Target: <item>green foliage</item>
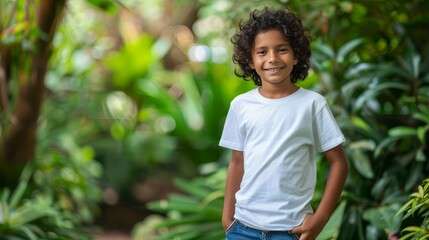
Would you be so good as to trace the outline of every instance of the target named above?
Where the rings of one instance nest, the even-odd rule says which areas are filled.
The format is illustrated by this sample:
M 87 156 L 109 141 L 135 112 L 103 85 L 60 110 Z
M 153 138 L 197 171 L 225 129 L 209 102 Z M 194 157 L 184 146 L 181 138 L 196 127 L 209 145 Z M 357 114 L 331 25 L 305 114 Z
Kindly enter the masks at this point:
M 226 168 L 220 168 L 210 175 L 196 178 L 191 181 L 187 181 L 182 179 L 176 179 L 175 183 L 183 193 L 169 195 L 168 199 L 152 202 L 148 204 L 148 208 L 158 213 L 163 213 L 165 216 L 156 215 L 152 215 L 136 225 L 133 231 L 133 235 L 136 239 L 140 239 L 144 236 L 147 240 L 166 240 L 175 237 L 185 240 L 191 240 L 204 239 L 217 240 L 224 239 L 225 235 L 221 223 L 221 219 L 223 206 L 226 174 Z M 341 202 L 329 221 L 318 238 L 318 240 L 334 239 L 338 236 L 346 204 L 346 202 Z
M 400 226 L 398 219 L 393 218 L 393 213 L 397 211 L 398 205 L 403 203 L 407 194 L 423 176 L 427 175 L 425 168 L 428 156 L 427 147 L 428 122 L 422 117 L 429 114 L 427 106 L 428 98 L 426 89 L 429 83 L 427 79 L 428 71 L 421 71 L 416 75 L 415 71 L 408 71 L 412 65 L 422 65 L 423 62 L 411 60 L 418 59 L 415 55 L 411 57 L 405 52 L 404 57 L 400 56 L 397 61 L 372 64 L 361 63 L 349 65 L 344 72 L 342 84 L 333 89 L 340 89 L 340 93 L 335 91 L 329 95 L 334 103 L 340 100 L 341 104 L 334 104 L 334 110 L 338 111 L 340 122 L 345 133 L 348 138 L 347 153 L 352 167 L 348 181 L 345 192 L 345 196 L 348 201 L 345 218 L 359 222 L 350 226 L 345 219 L 340 237 L 349 239 L 354 230 L 363 239 L 379 239 L 386 235 L 399 232 Z M 411 87 L 418 81 L 419 89 Z M 340 64 L 336 69 L 343 69 Z
M 103 10 L 104 11 L 109 13 L 112 14 L 116 13 L 117 9 L 117 7 L 115 3 L 117 3 L 117 1 L 113 0 L 86 0 L 88 3 Z
M 341 225 L 343 218 L 346 205 L 346 201 L 341 201 L 337 206 L 330 219 L 322 231 L 317 238 L 317 240 L 326 240 L 337 239 L 339 234 Z
M 105 60 L 107 65 L 113 72 L 113 77 L 112 81 L 115 86 L 121 89 L 132 87 L 135 80 L 142 77 L 146 77 L 151 67 L 155 67 L 156 65 L 155 61 L 160 59 L 154 57 L 154 53 L 148 50 L 152 49 L 152 46 L 154 41 L 152 37 L 148 35 L 142 35 L 139 39 L 125 45 L 121 50 L 114 54 L 110 56 Z M 127 69 L 127 72 L 122 70 Z
M 24 1 L 5 1 L 1 3 L 0 10 L 0 16 L 2 21 L 0 25 L 0 30 L 5 29 L 0 36 L 0 42 L 2 46 L 6 49 L 10 47 L 16 47 L 23 51 L 35 51 L 34 41 L 43 35 L 40 31 L 36 26 L 36 17 L 34 11 L 28 11 L 28 4 Z M 15 11 L 12 11 L 12 6 L 15 7 Z M 30 5 L 30 7 L 34 7 L 34 4 Z
M 90 235 L 84 226 L 93 222 L 98 203 L 101 199 L 101 193 L 99 188 L 98 181 L 102 173 L 102 168 L 99 163 L 94 160 L 94 152 L 89 146 L 81 147 L 77 145 L 74 139 L 73 132 L 64 131 L 67 119 L 61 119 L 57 113 L 52 115 L 53 111 L 48 111 L 52 114 L 42 114 L 41 125 L 39 129 L 39 147 L 35 159 L 26 165 L 25 171 L 22 172 L 20 183 L 11 196 L 9 189 L 1 189 L 2 203 L 0 210 L 0 235 L 10 239 L 91 239 Z M 45 106 L 47 110 L 51 110 L 52 102 L 48 102 Z
M 399 240 L 414 239 L 428 239 L 429 237 L 429 179 L 425 179 L 421 185 L 419 185 L 417 191 L 410 195 L 410 200 L 404 204 L 398 212 L 397 215 L 405 214 L 402 219 L 420 217 L 423 219 L 420 226 L 408 226 L 401 231 L 406 233 Z
M 75 42 L 77 38 L 67 38 L 68 29 L 60 27 L 58 38 L 54 42 L 53 58 L 46 79 L 46 88 L 40 88 L 47 99 L 39 116 L 34 116 L 38 121 L 37 133 L 31 132 L 30 136 L 37 135 L 37 148 L 33 159 L 27 164 L 15 189 L 0 188 L 0 239 L 92 239 L 85 226 L 94 221 L 94 214 L 101 199 L 101 193 L 98 183 L 99 178 L 102 174 L 102 167 L 95 159 L 94 150 L 80 140 L 94 129 L 79 115 L 76 105 L 83 105 L 89 87 L 82 88 L 81 79 L 87 74 L 91 64 L 86 65 L 87 61 L 79 44 Z M 1 1 L 0 6 L 1 23 L 0 30 L 1 49 L 0 66 L 1 75 L 0 135 L 4 134 L 4 129 L 13 124 L 14 116 L 2 110 L 17 111 L 15 106 L 17 97 L 28 70 L 31 69 L 30 61 L 35 61 L 34 66 L 44 65 L 37 57 L 38 50 L 34 43 L 41 38 L 46 39 L 37 27 L 35 10 L 42 8 L 40 1 Z M 3 166 L 8 171 L 16 168 L 7 160 Z M 93 104 L 85 104 L 84 110 L 89 112 Z M 18 141 L 15 146 L 22 152 L 27 150 L 21 149 Z M 29 124 L 27 119 L 17 125 Z M 4 100 L 8 98 L 11 104 L 7 110 L 8 102 Z M 77 89 L 79 90 L 77 94 L 69 94 Z M 38 91 L 39 89 L 31 89 L 28 91 Z M 23 129 L 28 126 L 19 126 Z
M 96 212 L 98 203 L 101 199 L 101 190 L 98 182 L 102 173 L 102 168 L 99 163 L 93 159 L 93 150 L 87 147 L 80 148 L 76 146 L 72 146 L 74 152 L 70 155 L 65 152 L 57 152 L 53 151 L 49 153 L 43 153 L 41 158 L 35 159 L 33 165 L 29 167 L 34 167 L 34 172 L 31 179 L 37 187 L 37 191 L 50 196 L 56 203 L 58 208 L 65 212 L 78 224 L 85 224 L 93 221 L 93 214 Z
M 174 70 L 166 70 L 161 64 L 177 44 L 174 40 L 161 37 L 157 39 L 146 32 L 130 42 L 125 36 L 109 37 L 116 30 L 127 32 L 126 27 L 99 23 L 96 14 L 108 13 L 121 23 L 134 9 L 128 9 L 126 14 L 118 10 L 123 7 L 119 1 L 105 0 L 69 1 L 63 25 L 59 28 L 54 42 L 52 59 L 46 80 L 47 100 L 40 118 L 38 134 L 39 148 L 34 166 L 34 174 L 27 178 L 29 187 L 19 186 L 12 196 L 2 189 L 2 212 L 39 211 L 22 226 L 31 226 L 24 230 L 8 225 L 8 233 L 22 238 L 50 234 L 45 226 L 58 226 L 64 222 L 75 227 L 92 220 L 96 203 L 100 201 L 100 187 L 113 187 L 124 198 L 137 181 L 161 171 L 180 177 L 194 177 L 218 170 L 218 174 L 189 181 L 175 181 L 184 194 L 173 194 L 166 200 L 150 204 L 151 210 L 166 214 L 148 217 L 142 224 L 136 227 L 136 236 L 156 235 L 160 240 L 179 235 L 186 239 L 195 239 L 210 232 L 215 240 L 224 237 L 220 222 L 224 173 L 228 152 L 218 148 L 217 144 L 230 100 L 235 96 L 253 87 L 251 83 L 234 78 L 230 62 L 193 62 L 189 60 Z M 319 239 L 385 239 L 387 234 L 397 234 L 406 224 L 393 216 L 418 182 L 428 175 L 429 89 L 429 59 L 426 33 L 428 1 L 413 0 L 409 1 L 395 0 L 384 4 L 368 1 L 307 1 L 291 0 L 286 3 L 293 10 L 301 14 L 313 37 L 313 50 L 312 69 L 308 79 L 299 85 L 319 91 L 325 95 L 347 139 L 345 148 L 350 164 L 350 175 L 340 204 Z M 228 35 L 236 28 L 239 17 L 246 17 L 250 9 L 263 5 L 284 6 L 285 1 L 236 1 L 232 2 L 199 0 L 199 15 L 193 29 L 197 42 L 206 44 L 208 49 L 221 46 L 230 51 Z M 25 17 L 22 1 L 18 1 L 18 22 L 8 22 L 8 11 L 1 11 L 2 23 L 10 28 L 1 35 L 2 44 L 11 48 L 19 45 L 24 50 L 32 50 L 31 41 L 41 34 L 34 27 L 34 16 Z M 316 207 L 321 197 L 329 168 L 323 157 L 318 158 L 318 182 L 313 203 Z M 162 9 L 163 0 L 152 4 L 144 2 L 153 11 Z M 99 11 L 88 10 L 86 3 L 96 7 Z M 11 83 L 11 90 L 18 91 L 17 83 Z M 36 209 L 26 210 L 27 205 L 41 206 Z M 119 50 L 112 47 L 123 43 Z M 193 1 L 179 1 L 183 5 Z M 15 1 L 6 1 L 8 7 Z M 46 219 L 60 219 L 51 222 Z
M 166 70 L 160 63 L 162 57 L 170 50 L 172 43 L 165 39 L 152 40 L 150 36 L 145 35 L 140 38 L 127 44 L 116 53 L 109 56 L 105 61 L 106 65 L 112 71 L 112 83 L 130 98 L 134 106 L 138 107 L 135 117 L 136 127 L 145 125 L 147 137 L 147 143 L 126 141 L 125 144 L 144 144 L 145 149 L 152 149 L 151 153 L 143 151 L 138 155 L 143 157 L 143 161 L 150 166 L 163 166 L 164 170 L 168 168 L 179 169 L 179 172 L 187 176 L 196 176 L 200 165 L 206 163 L 215 162 L 222 156 L 222 150 L 216 146 L 221 133 L 223 120 L 229 107 L 229 101 L 236 95 L 251 87 L 243 81 L 235 78 L 229 64 L 208 62 L 204 63 L 193 63 L 195 70 L 191 67 L 175 71 Z M 129 129 L 121 140 L 135 141 L 141 133 Z M 165 144 L 153 144 L 154 140 Z M 128 70 L 123 72 L 125 63 Z
M 343 196 L 347 203 L 339 239 L 382 239 L 388 234 L 398 233 L 402 223 L 393 217 L 399 206 L 405 201 L 407 194 L 427 172 L 426 168 L 428 155 L 427 143 L 428 139 L 428 124 L 427 120 L 428 110 L 428 79 L 427 62 L 429 57 L 427 52 L 417 53 L 412 42 L 408 41 L 403 52 L 394 56 L 386 55 L 382 58 L 367 59 L 373 62 L 363 61 L 368 57 L 358 50 L 367 47 L 369 39 L 357 38 L 334 48 L 335 44 L 327 44 L 318 39 L 314 42 L 313 67 L 320 79 L 319 90 L 325 94 L 348 140 L 346 150 L 351 168 L 349 179 Z M 401 35 L 397 38 L 407 38 Z M 351 220 L 355 224 L 348 224 Z
M 11 239 L 22 240 L 27 239 L 31 240 L 42 239 L 50 240 L 83 239 L 91 239 L 89 235 L 84 232 L 79 231 L 73 218 L 68 214 L 59 209 L 53 198 L 53 195 L 38 193 L 28 195 L 28 182 L 24 180 L 17 187 L 11 195 L 9 188 L 2 189 L 0 192 L 0 233 L 3 239 Z
M 136 226 L 133 232 L 136 239 L 146 238 L 147 239 L 165 240 L 175 238 L 179 238 L 185 240 L 197 239 L 218 240 L 224 238 L 224 232 L 220 221 L 222 213 L 224 191 L 226 174 L 226 169 L 223 168 L 208 176 L 196 178 L 191 181 L 187 181 L 182 179 L 178 179 L 174 182 L 184 194 L 171 194 L 167 200 L 156 201 L 148 204 L 149 209 L 166 215 L 166 218 L 147 218 Z
M 288 6 L 302 14 L 313 36 L 313 48 L 312 71 L 309 76 L 312 82 L 305 87 L 314 89 L 325 95 L 347 139 L 345 147 L 350 164 L 350 173 L 341 202 L 333 218 L 336 225 L 323 233 L 320 239 L 360 239 L 377 240 L 398 234 L 404 223 L 394 216 L 415 185 L 427 174 L 428 144 L 428 115 L 429 57 L 425 41 L 420 33 L 427 19 L 423 9 L 427 9 L 427 2 L 412 1 L 407 4 L 401 1 L 392 1 L 382 6 L 371 2 L 353 1 L 334 1 L 313 3 L 300 1 L 288 1 Z M 201 1 L 212 9 L 203 9 L 204 16 L 212 14 L 236 20 L 241 17 L 246 17 L 249 9 L 259 6 L 255 1 L 237 2 L 227 5 L 223 14 L 215 7 L 217 0 L 209 3 Z M 328 169 L 327 163 L 321 157 L 318 161 L 318 182 L 313 203 L 316 207 L 320 200 Z M 267 1 L 268 5 L 278 6 L 284 4 L 280 1 Z M 169 220 L 151 219 L 152 224 Z M 227 20 L 226 26 L 236 26 Z M 188 209 L 175 210 L 186 213 Z M 209 34 L 204 36 L 203 40 L 209 42 L 206 38 Z

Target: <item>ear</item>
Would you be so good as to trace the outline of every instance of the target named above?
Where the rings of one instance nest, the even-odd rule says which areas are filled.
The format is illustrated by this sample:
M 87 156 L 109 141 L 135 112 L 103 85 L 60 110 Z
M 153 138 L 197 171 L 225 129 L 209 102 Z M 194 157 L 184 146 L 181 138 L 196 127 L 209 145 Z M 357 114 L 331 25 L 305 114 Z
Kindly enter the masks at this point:
M 252 61 L 250 61 L 249 64 L 248 64 L 251 69 L 255 69 L 254 65 Z
M 298 59 L 296 58 L 294 58 L 294 65 L 296 65 L 298 63 Z

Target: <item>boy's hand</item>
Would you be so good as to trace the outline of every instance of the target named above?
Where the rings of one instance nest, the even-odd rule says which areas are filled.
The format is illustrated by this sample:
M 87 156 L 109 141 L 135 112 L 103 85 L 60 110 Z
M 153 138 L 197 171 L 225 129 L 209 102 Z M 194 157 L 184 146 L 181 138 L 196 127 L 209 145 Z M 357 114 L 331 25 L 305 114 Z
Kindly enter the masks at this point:
M 222 223 L 224 231 L 226 231 L 228 227 L 232 224 L 233 220 L 234 219 L 222 219 Z
M 308 214 L 305 218 L 303 222 L 300 226 L 294 228 L 290 231 L 289 232 L 293 234 L 296 234 L 300 236 L 299 240 L 315 240 L 316 238 L 320 233 L 322 231 L 324 226 L 323 222 L 319 219 L 313 214 Z

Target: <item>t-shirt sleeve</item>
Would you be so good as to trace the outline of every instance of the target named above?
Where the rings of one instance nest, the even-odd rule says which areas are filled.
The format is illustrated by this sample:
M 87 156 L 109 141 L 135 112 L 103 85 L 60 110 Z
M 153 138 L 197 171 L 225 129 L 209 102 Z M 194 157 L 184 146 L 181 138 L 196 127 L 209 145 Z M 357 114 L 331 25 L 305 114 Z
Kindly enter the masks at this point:
M 329 108 L 328 104 L 324 104 L 322 108 L 317 114 L 313 122 L 315 144 L 316 150 L 320 152 L 324 152 L 333 148 L 345 142 L 345 138 L 338 125 L 330 109 Z
M 221 138 L 219 144 L 219 146 L 230 149 L 239 151 L 243 151 L 243 143 L 239 128 L 239 122 L 238 120 L 236 111 L 234 109 L 233 105 L 231 105 L 226 118 Z

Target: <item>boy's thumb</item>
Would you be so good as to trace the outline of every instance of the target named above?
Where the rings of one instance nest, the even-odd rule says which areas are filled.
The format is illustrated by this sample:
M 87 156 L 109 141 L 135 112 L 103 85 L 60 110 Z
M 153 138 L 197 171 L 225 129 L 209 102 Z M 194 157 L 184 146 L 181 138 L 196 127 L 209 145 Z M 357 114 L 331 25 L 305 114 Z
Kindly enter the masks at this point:
M 299 226 L 294 228 L 291 230 L 287 232 L 290 234 L 298 234 L 302 231 L 300 231 L 301 229 L 300 230 L 301 227 Z

